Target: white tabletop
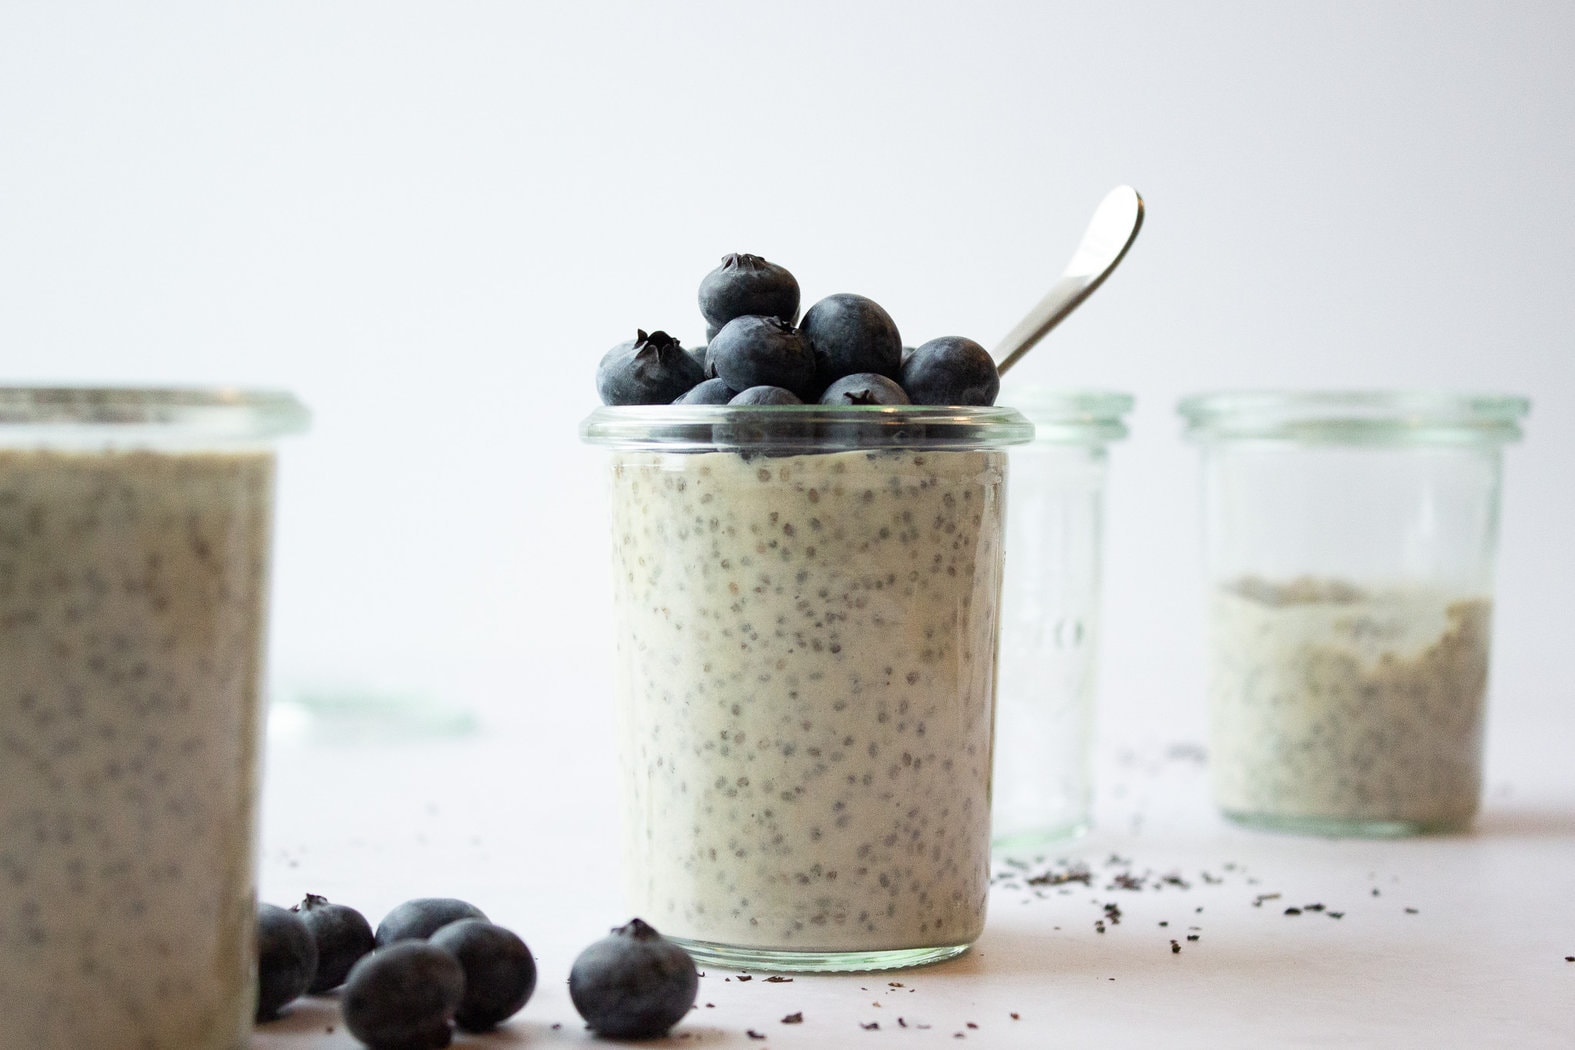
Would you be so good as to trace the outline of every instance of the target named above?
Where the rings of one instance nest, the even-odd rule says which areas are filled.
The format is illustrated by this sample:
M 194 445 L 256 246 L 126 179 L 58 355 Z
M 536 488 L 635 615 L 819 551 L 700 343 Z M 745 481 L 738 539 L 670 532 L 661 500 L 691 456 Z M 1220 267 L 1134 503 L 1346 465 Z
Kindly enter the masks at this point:
M 1522 722 L 1491 748 L 1485 810 L 1472 834 L 1399 840 L 1329 840 L 1250 831 L 1224 823 L 1208 805 L 1201 748 L 1162 741 L 1115 744 L 1104 749 L 1095 831 L 1017 866 L 999 864 L 985 935 L 958 960 L 912 971 L 783 979 L 705 968 L 696 1009 L 659 1045 L 768 1048 L 952 1045 L 959 1039 L 990 1047 L 1105 1046 L 1575 1046 L 1575 893 L 1575 793 L 1559 750 Z M 581 948 L 627 918 L 619 902 L 610 756 L 593 746 L 566 765 L 551 717 L 536 731 L 503 727 L 455 733 L 414 725 L 407 737 L 332 742 L 335 729 L 273 734 L 265 800 L 261 886 L 264 899 L 288 905 L 310 890 L 362 909 L 373 923 L 403 898 L 440 895 L 468 898 L 526 939 L 539 963 L 539 986 L 524 1010 L 493 1035 L 456 1037 L 456 1046 L 565 1045 L 595 1043 L 567 999 L 567 970 Z M 255 1035 L 254 1048 L 354 1047 L 331 998 L 307 998 Z M 579 769 L 544 789 L 542 769 Z M 583 723 L 584 710 L 560 716 L 558 728 Z

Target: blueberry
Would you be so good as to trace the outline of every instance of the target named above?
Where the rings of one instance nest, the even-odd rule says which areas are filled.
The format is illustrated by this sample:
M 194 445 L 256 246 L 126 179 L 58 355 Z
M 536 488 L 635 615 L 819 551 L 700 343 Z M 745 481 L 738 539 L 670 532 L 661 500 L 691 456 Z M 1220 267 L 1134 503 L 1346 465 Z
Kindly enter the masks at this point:
M 576 1008 L 595 1032 L 610 1038 L 655 1038 L 664 1035 L 695 1003 L 699 980 L 692 958 L 682 948 L 665 939 L 652 927 L 637 918 L 586 948 L 573 963 L 569 978 L 569 993 Z
M 806 312 L 799 326 L 803 338 L 815 358 L 817 385 L 823 389 L 839 378 L 858 373 L 874 373 L 892 378 L 900 375 L 902 344 L 896 325 L 886 311 L 871 299 L 851 293 L 839 293 L 821 299 Z
M 728 401 L 730 405 L 740 406 L 797 405 L 805 402 L 791 391 L 782 387 L 769 385 L 756 385 L 741 391 Z
M 452 898 L 417 898 L 406 901 L 392 909 L 378 925 L 375 935 L 376 948 L 382 948 L 399 940 L 424 940 L 448 923 L 468 918 L 488 919 L 481 910 L 468 902 Z
M 375 938 L 367 919 L 357 910 L 345 905 L 330 903 L 323 895 L 307 894 L 301 904 L 289 909 L 300 917 L 312 934 L 318 954 L 316 973 L 306 990 L 315 994 L 325 992 L 341 985 L 353 964 L 375 947 Z
M 636 338 L 613 347 L 603 357 L 597 368 L 596 381 L 598 394 L 605 405 L 668 404 L 704 378 L 703 366 L 672 337 L 661 331 L 649 333 L 638 331 Z
M 901 384 L 915 405 L 992 406 L 999 391 L 999 374 L 989 354 L 980 344 L 962 337 L 950 336 L 931 340 L 917 347 L 901 367 Z
M 304 993 L 311 984 L 318 965 L 318 950 L 311 931 L 299 915 L 276 905 L 260 903 L 257 910 L 258 992 L 255 1015 L 259 1022 L 275 1019 L 283 1007 Z
M 718 376 L 702 381 L 677 398 L 672 404 L 679 405 L 719 405 L 726 404 L 738 393 Z
M 790 325 L 797 319 L 800 297 L 798 282 L 788 270 L 757 256 L 737 253 L 724 256 L 720 265 L 702 280 L 698 295 L 699 307 L 708 325 L 708 339 L 734 318 L 746 315 L 774 316 Z
M 455 1016 L 458 1026 L 468 1032 L 485 1032 L 516 1013 L 527 1003 L 535 988 L 537 976 L 535 962 L 526 944 L 509 929 L 478 919 L 463 919 L 444 926 L 432 935 L 428 943 L 451 953 L 461 964 L 465 978 L 465 992 Z
M 833 382 L 821 395 L 819 403 L 825 405 L 880 405 L 893 406 L 910 404 L 910 399 L 898 383 L 882 374 L 861 373 L 845 376 Z
M 375 1050 L 434 1050 L 451 1045 L 453 1035 L 452 1022 L 465 993 L 465 974 L 461 964 L 451 953 L 426 941 L 406 941 L 381 948 L 357 962 L 351 969 L 340 997 L 345 1025 L 355 1037 Z
M 783 387 L 802 397 L 814 386 L 815 360 L 797 329 L 775 317 L 747 315 L 729 321 L 709 344 L 707 370 L 739 392 L 761 384 Z

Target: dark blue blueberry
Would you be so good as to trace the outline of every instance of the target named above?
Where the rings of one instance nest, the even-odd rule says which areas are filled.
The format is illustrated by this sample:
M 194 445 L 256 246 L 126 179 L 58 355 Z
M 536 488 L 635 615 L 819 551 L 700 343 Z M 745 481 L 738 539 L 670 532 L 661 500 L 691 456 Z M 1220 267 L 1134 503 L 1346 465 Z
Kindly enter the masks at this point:
M 534 991 L 537 975 L 534 959 L 524 941 L 510 930 L 479 919 L 465 919 L 443 926 L 427 942 L 451 953 L 461 963 L 465 978 L 464 996 L 455 1015 L 457 1026 L 468 1032 L 486 1032 L 516 1013 L 525 1005 Z
M 667 404 L 705 378 L 703 366 L 673 338 L 661 331 L 647 333 L 638 330 L 636 339 L 619 344 L 608 351 L 598 365 L 596 380 L 598 394 L 605 405 Z
M 798 331 L 776 317 L 746 315 L 728 322 L 709 343 L 707 372 L 723 379 L 736 390 L 742 391 L 754 386 L 765 385 L 784 387 L 802 398 L 814 386 L 815 368 L 814 359 Z
M 860 373 L 874 373 L 892 378 L 900 376 L 902 343 L 896 325 L 886 311 L 871 299 L 851 293 L 839 293 L 821 299 L 806 312 L 798 328 L 815 359 L 817 385 L 823 389 L 839 378 Z
M 590 1027 L 600 1035 L 612 1038 L 656 1038 L 665 1034 L 694 1004 L 698 989 L 698 976 L 691 956 L 679 946 L 662 938 L 654 928 L 637 918 L 586 948 L 574 962 L 569 977 L 569 991 L 574 1005 Z
M 302 902 L 291 909 L 301 918 L 311 932 L 317 949 L 318 961 L 315 975 L 306 991 L 316 994 L 328 991 L 341 985 L 353 964 L 375 947 L 374 934 L 367 919 L 357 910 L 346 905 L 330 903 L 323 895 L 307 894 Z
M 863 413 L 851 413 L 848 420 L 826 421 L 821 430 L 826 442 L 852 448 L 912 444 L 923 432 L 922 423 L 883 416 L 873 419 L 865 417 Z M 822 395 L 820 404 L 834 406 L 904 406 L 910 404 L 907 395 L 894 380 L 875 374 L 845 376 L 833 383 Z
M 750 387 L 738 393 L 726 403 L 737 406 L 795 405 L 804 404 L 803 400 L 791 391 L 778 386 L 759 385 Z
M 342 1015 L 351 1034 L 374 1050 L 437 1050 L 452 1044 L 453 1020 L 465 992 L 465 974 L 461 963 L 449 952 L 426 941 L 406 941 L 382 947 L 353 965 L 341 994 Z
M 994 404 L 1000 386 L 999 373 L 988 352 L 978 343 L 962 337 L 950 336 L 931 340 L 917 347 L 904 363 L 901 372 L 901 383 L 914 405 L 967 406 L 988 406 Z
M 255 1015 L 257 1022 L 275 1019 L 283 1007 L 306 992 L 312 981 L 318 965 L 318 950 L 311 931 L 299 915 L 276 905 L 260 903 L 257 910 L 258 993 Z
M 452 898 L 417 898 L 406 901 L 392 909 L 378 925 L 375 935 L 376 948 L 382 948 L 397 941 L 412 940 L 424 940 L 448 923 L 468 918 L 487 919 L 486 915 L 477 907 L 465 901 Z
M 833 382 L 821 395 L 819 403 L 825 405 L 880 405 L 893 406 L 910 404 L 910 399 L 898 383 L 885 375 L 870 373 L 862 373 L 842 377 Z
M 677 405 L 725 405 L 738 393 L 718 376 L 702 381 L 677 398 L 673 403 Z
M 792 274 L 784 268 L 755 255 L 734 253 L 723 257 L 720 265 L 702 280 L 698 295 L 699 307 L 708 325 L 708 339 L 734 318 L 746 315 L 774 316 L 790 325 L 797 319 L 800 300 L 799 286 Z

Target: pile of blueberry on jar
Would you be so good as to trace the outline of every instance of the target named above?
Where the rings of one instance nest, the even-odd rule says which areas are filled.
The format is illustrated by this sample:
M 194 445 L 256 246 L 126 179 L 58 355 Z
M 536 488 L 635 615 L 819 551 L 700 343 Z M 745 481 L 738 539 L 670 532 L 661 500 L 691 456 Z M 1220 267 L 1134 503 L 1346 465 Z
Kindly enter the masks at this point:
M 787 269 L 750 254 L 729 254 L 700 284 L 698 301 L 707 326 L 708 345 L 691 351 L 663 331 L 638 332 L 636 338 L 611 348 L 600 361 L 595 382 L 602 402 L 608 406 L 655 405 L 992 406 L 999 390 L 999 375 L 993 359 L 978 342 L 959 336 L 944 336 L 906 349 L 894 321 L 880 305 L 861 295 L 840 292 L 819 300 L 799 317 L 800 291 L 797 280 Z
M 257 930 L 258 991 L 256 1021 L 273 1021 L 298 997 L 338 992 L 342 1016 L 351 1034 L 372 1050 L 439 1050 L 452 1044 L 455 1028 L 468 1033 L 486 1033 L 522 1009 L 533 994 L 538 976 L 534 958 L 519 935 L 494 923 L 474 904 L 455 898 L 413 898 L 392 909 L 375 930 L 357 909 L 311 894 L 292 909 L 260 903 Z M 699 977 L 690 955 L 637 917 L 586 948 L 575 960 L 567 978 L 571 1000 L 592 1031 L 613 1039 L 660 1038 L 694 1006 Z

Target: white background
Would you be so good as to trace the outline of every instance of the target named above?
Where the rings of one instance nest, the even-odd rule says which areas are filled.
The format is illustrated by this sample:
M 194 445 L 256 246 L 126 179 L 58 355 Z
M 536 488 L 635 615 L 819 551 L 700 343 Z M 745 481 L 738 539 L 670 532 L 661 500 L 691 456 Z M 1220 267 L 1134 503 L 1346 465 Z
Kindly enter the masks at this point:
M 1567 658 L 1575 577 L 1575 352 L 1575 7 L 1562 2 L 1271 3 L 589 3 L 463 2 L 82 3 L 11 0 L 0 7 L 0 376 L 3 380 L 251 385 L 294 389 L 317 413 L 312 433 L 289 443 L 282 466 L 272 664 L 278 695 L 408 697 L 521 740 L 523 789 L 550 787 L 562 758 L 599 761 L 608 694 L 604 525 L 595 454 L 577 444 L 599 354 L 643 326 L 701 340 L 694 287 L 724 252 L 755 251 L 794 270 L 809 302 L 831 291 L 861 291 L 887 306 L 910 344 L 951 332 L 993 343 L 1050 284 L 1105 190 L 1131 182 L 1149 202 L 1144 233 L 1115 277 L 1017 371 L 1018 380 L 1126 390 L 1138 397 L 1131 438 L 1113 454 L 1102 731 L 1108 745 L 1145 734 L 1202 735 L 1196 452 L 1181 443 L 1173 405 L 1182 393 L 1224 387 L 1419 386 L 1531 395 L 1527 441 L 1508 450 L 1489 775 L 1509 773 L 1528 747 L 1553 755 L 1575 730 L 1575 663 Z

